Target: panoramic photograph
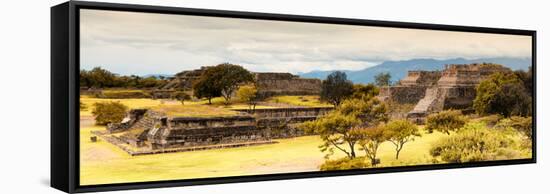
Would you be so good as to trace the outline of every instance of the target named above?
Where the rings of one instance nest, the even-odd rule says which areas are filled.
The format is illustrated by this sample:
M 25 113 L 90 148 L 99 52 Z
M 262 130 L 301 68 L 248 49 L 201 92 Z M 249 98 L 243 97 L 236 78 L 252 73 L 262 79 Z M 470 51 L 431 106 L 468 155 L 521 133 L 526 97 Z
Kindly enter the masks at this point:
M 81 186 L 92 185 L 292 173 L 348 170 L 528 159 L 532 159 L 533 101 L 532 36 L 366 26 L 280 21 L 84 9 L 80 9 L 79 44 L 80 73 L 79 182 Z

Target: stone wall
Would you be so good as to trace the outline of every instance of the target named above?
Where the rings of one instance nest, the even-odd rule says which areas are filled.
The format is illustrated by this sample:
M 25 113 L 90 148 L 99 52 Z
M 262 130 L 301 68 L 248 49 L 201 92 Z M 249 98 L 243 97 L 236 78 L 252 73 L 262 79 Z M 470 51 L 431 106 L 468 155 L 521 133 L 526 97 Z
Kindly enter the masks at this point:
M 149 132 L 148 139 L 153 149 L 162 148 L 167 148 L 216 144 L 222 144 L 237 143 L 249 141 L 258 141 L 267 140 L 268 138 L 264 131 L 257 128 L 255 118 L 250 116 L 234 116 L 230 117 L 178 117 L 161 119 L 157 127 Z
M 416 103 L 421 99 L 424 97 L 426 90 L 429 86 L 405 86 L 399 85 L 397 86 L 381 87 L 380 90 L 379 98 L 384 101 L 388 100 L 391 101 L 399 103 Z
M 437 82 L 440 78 L 441 76 L 441 72 L 439 71 L 408 71 L 407 77 L 406 77 L 401 80 L 400 79 L 399 85 L 406 86 L 429 86 L 437 84 Z
M 123 133 L 116 138 L 135 147 L 149 146 L 153 150 L 224 144 L 240 144 L 244 143 L 268 141 L 274 138 L 284 138 L 300 136 L 305 134 L 297 128 L 303 122 L 313 120 L 329 112 L 333 108 L 323 107 L 316 108 L 286 108 L 260 109 L 253 111 L 246 109 L 239 109 L 240 115 L 224 117 L 170 117 L 163 113 L 145 109 L 133 109 L 129 111 L 128 115 L 121 123 L 109 125 L 107 130 L 112 133 Z
M 250 114 L 257 118 L 270 118 L 293 117 L 311 117 L 311 116 L 315 117 L 323 115 L 334 109 L 330 107 L 296 107 L 294 108 L 280 108 L 258 109 L 254 110 L 246 109 L 235 109 L 233 110 L 245 113 Z
M 258 90 L 258 94 L 263 97 L 266 97 L 278 95 L 316 95 L 320 94 L 321 86 L 321 80 L 318 79 L 300 78 L 296 76 L 289 73 L 255 73 L 256 85 Z
M 257 86 L 259 95 L 263 97 L 267 97 L 277 95 L 318 95 L 320 92 L 321 84 L 321 80 L 317 79 L 301 78 L 298 76 L 287 73 L 252 73 L 255 75 L 256 85 Z M 207 67 L 202 67 L 196 70 L 183 71 L 175 75 L 167 84 L 152 92 L 154 97 L 159 98 L 168 98 L 169 96 L 166 91 L 173 91 L 177 90 L 182 91 L 191 91 L 194 82 L 199 79 L 202 73 Z
M 269 138 L 287 138 L 301 136 L 305 135 L 301 129 L 297 129 L 299 125 L 304 122 L 314 120 L 321 116 L 326 114 L 334 108 L 328 107 L 308 107 L 304 108 L 287 108 L 265 109 L 260 109 L 253 111 L 247 109 L 243 109 L 235 110 L 242 112 L 253 115 L 257 119 L 256 127 L 266 132 Z

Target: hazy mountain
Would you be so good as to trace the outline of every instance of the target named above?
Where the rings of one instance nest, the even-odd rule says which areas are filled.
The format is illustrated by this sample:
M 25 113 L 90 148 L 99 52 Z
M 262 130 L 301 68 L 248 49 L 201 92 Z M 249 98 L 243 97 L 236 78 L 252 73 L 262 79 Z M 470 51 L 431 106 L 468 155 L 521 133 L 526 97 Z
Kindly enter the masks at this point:
M 527 70 L 530 65 L 531 67 L 531 58 L 492 58 L 472 59 L 472 60 L 461 58 L 457 58 L 455 59 L 442 60 L 430 59 L 415 59 L 399 61 L 386 61 L 378 65 L 361 70 L 353 71 L 346 70 L 345 72 L 350 80 L 357 83 L 370 83 L 374 81 L 375 74 L 376 75 L 383 72 L 389 72 L 392 77 L 392 81 L 396 81 L 401 79 L 406 76 L 407 72 L 410 70 L 427 70 L 431 71 L 444 69 L 445 64 L 461 64 L 482 63 L 484 62 L 501 64 L 514 70 L 521 69 Z M 327 75 L 335 71 L 314 71 L 306 73 L 300 73 L 300 77 L 325 79 Z
M 173 77 L 173 75 L 167 74 L 147 74 L 140 77 L 146 77 L 144 78 L 149 77 L 153 77 L 158 78 L 162 77 L 166 78 Z

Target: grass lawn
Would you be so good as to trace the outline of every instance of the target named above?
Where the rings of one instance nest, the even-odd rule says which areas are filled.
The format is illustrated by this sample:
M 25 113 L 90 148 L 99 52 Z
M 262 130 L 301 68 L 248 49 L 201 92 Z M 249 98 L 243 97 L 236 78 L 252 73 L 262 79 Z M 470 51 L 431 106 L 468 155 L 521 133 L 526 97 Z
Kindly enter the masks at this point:
M 145 108 L 158 106 L 164 104 L 168 105 L 172 104 L 176 105 L 177 104 L 181 104 L 180 102 L 174 101 L 156 100 L 144 98 L 142 99 L 111 99 L 95 98 L 84 95 L 80 97 L 80 101 L 87 106 L 87 110 L 83 111 L 81 109 L 80 114 L 82 116 L 92 116 L 91 112 L 93 108 L 93 104 L 97 102 L 106 102 L 117 101 L 127 106 L 131 109 L 136 108 Z
M 277 103 L 283 103 L 297 106 L 314 107 L 332 107 L 332 105 L 328 103 L 320 102 L 319 96 L 313 95 L 308 95 L 306 96 L 275 96 L 268 99 L 267 100 L 268 102 Z
M 80 173 L 82 185 L 167 180 L 248 175 L 296 172 L 317 171 L 319 166 L 324 160 L 324 153 L 320 152 L 317 146 L 321 144 L 319 136 L 307 136 L 289 139 L 279 139 L 277 144 L 261 145 L 257 146 L 222 149 L 137 156 L 131 156 L 114 146 L 102 140 L 94 143 L 90 142 L 91 130 L 105 130 L 102 126 L 90 126 L 81 128 L 81 164 Z M 431 143 L 444 135 L 439 133 L 425 135 L 413 142 L 407 143 L 401 153 L 399 161 L 395 160 L 395 152 L 391 143 L 387 142 L 382 145 L 379 151 L 379 155 L 383 166 L 422 164 L 429 162 L 428 150 Z M 339 151 L 331 159 L 345 157 Z M 359 155 L 365 155 L 359 151 Z
M 227 106 L 223 104 L 223 97 L 213 99 L 212 105 L 208 105 L 208 100 L 192 101 L 185 101 L 183 106 L 180 101 L 161 99 L 149 99 L 145 98 L 139 99 L 111 99 L 95 98 L 87 96 L 81 96 L 79 100 L 87 106 L 87 110 L 80 111 L 81 116 L 92 116 L 91 112 L 93 108 L 93 104 L 97 102 L 103 102 L 118 101 L 132 109 L 139 108 L 150 108 L 166 112 L 171 116 L 196 116 L 200 117 L 219 116 L 228 116 L 235 115 L 238 113 L 231 109 L 247 109 L 248 105 L 243 103 L 235 102 L 232 104 Z M 276 108 L 271 106 L 256 106 L 257 109 L 272 108 Z

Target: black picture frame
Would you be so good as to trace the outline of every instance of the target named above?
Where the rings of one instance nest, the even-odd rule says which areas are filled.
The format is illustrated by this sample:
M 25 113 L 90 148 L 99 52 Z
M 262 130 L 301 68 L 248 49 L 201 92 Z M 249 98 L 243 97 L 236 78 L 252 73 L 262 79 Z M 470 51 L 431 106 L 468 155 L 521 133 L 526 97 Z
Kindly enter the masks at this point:
M 293 15 L 231 11 L 200 9 L 155 6 L 78 1 L 70 1 L 51 8 L 51 186 L 68 193 L 152 188 L 227 183 L 322 177 L 412 171 L 475 167 L 536 163 L 537 153 L 536 144 L 536 31 L 530 30 L 508 29 L 477 27 L 384 21 Z M 335 171 L 290 173 L 227 177 L 131 183 L 79 186 L 79 113 L 78 108 L 79 84 L 79 12 L 81 8 L 90 9 L 172 14 L 252 19 L 271 20 L 354 25 L 452 31 L 520 35 L 532 36 L 532 68 L 535 79 L 533 79 L 533 112 L 532 159 L 527 159 L 493 161 L 452 164 L 424 165 Z

